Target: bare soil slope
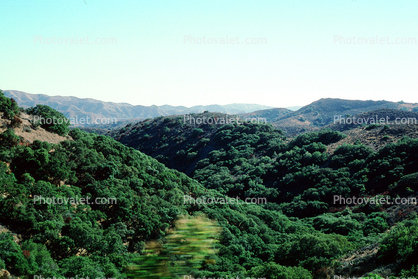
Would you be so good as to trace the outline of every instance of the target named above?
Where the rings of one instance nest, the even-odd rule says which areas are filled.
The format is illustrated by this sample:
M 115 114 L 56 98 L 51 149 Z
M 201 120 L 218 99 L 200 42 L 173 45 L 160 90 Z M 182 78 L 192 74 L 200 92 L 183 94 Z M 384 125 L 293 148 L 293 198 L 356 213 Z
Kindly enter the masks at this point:
M 71 137 L 69 136 L 64 137 L 47 131 L 43 128 L 39 127 L 34 128 L 30 121 L 32 120 L 33 116 L 24 113 L 20 113 L 19 118 L 21 119 L 22 123 L 17 126 L 13 128 L 16 135 L 22 137 L 22 142 L 27 143 L 31 143 L 36 140 L 45 141 L 50 143 L 57 144 L 62 141 L 67 140 L 71 140 Z M 0 133 L 4 132 L 10 124 L 9 120 L 2 119 L 3 113 L 0 113 Z

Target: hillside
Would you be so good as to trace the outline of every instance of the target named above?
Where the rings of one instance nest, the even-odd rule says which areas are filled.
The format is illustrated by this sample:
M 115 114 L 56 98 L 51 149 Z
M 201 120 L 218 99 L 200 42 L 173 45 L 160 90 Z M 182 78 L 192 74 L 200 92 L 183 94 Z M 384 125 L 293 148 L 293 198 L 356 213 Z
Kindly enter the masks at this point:
M 135 148 L 155 158 L 171 167 L 186 173 L 210 189 L 214 189 L 230 196 L 267 198 L 271 202 L 268 208 L 279 210 L 288 216 L 297 217 L 310 222 L 316 228 L 323 232 L 347 235 L 362 241 L 363 237 L 374 235 L 374 240 L 360 245 L 355 257 L 355 267 L 346 268 L 349 255 L 341 259 L 341 266 L 326 269 L 329 274 L 342 274 L 346 276 L 364 276 L 369 272 L 374 272 L 383 276 L 392 275 L 399 271 L 399 265 L 392 260 L 384 263 L 379 260 L 386 249 L 381 246 L 379 235 L 371 232 L 357 235 L 359 227 L 355 222 L 370 214 L 378 219 L 366 223 L 379 223 L 380 232 L 396 239 L 390 232 L 399 233 L 396 224 L 417 215 L 418 208 L 416 203 L 401 205 L 386 204 L 373 206 L 369 205 L 338 206 L 333 199 L 337 196 L 388 197 L 413 197 L 417 194 L 416 171 L 418 140 L 403 137 L 409 135 L 416 137 L 416 127 L 398 127 L 390 125 L 386 128 L 377 126 L 356 128 L 347 132 L 359 129 L 376 133 L 383 133 L 382 138 L 387 142 L 377 145 L 371 140 L 372 136 L 352 141 L 352 135 L 345 135 L 335 131 L 322 131 L 300 135 L 291 141 L 287 140 L 281 132 L 268 125 L 252 124 L 230 125 L 192 125 L 185 123 L 181 117 L 162 117 L 132 124 L 118 131 L 113 131 L 109 134 L 122 143 Z M 227 117 L 222 115 L 203 113 L 192 117 L 208 118 Z M 373 257 L 365 256 L 369 245 L 374 247 L 372 251 Z M 410 260 L 409 265 L 416 264 L 415 260 Z M 406 183 L 409 178 L 415 181 Z M 389 140 L 384 136 L 390 135 Z
M 352 129 L 342 132 L 347 136 L 339 141 L 328 146 L 328 151 L 333 152 L 337 148 L 343 144 L 361 144 L 366 146 L 370 148 L 375 151 L 377 151 L 389 144 L 393 144 L 405 137 L 408 137 L 418 139 L 418 125 L 398 125 L 391 124 L 387 125 L 376 125 L 360 127 Z
M 32 124 L 33 120 L 33 116 L 25 113 L 21 113 L 19 117 L 22 123 L 15 127 L 14 128 L 14 132 L 17 136 L 21 137 L 22 143 L 32 143 L 36 140 L 44 141 L 50 143 L 57 144 L 62 141 L 66 140 L 70 140 L 72 138 L 69 136 L 61 136 L 57 134 L 48 132 L 44 128 L 40 127 L 41 126 L 36 127 Z M 0 134 L 6 131 L 8 126 L 10 126 L 11 121 L 3 118 L 4 113 L 0 112 Z
M 418 138 L 418 113 L 408 111 L 392 109 L 381 109 L 362 113 L 352 116 L 351 119 L 355 119 L 356 123 L 344 123 L 348 121 L 343 119 L 341 123 L 331 124 L 321 129 L 330 129 L 334 131 L 342 131 L 347 137 L 339 141 L 328 146 L 330 152 L 343 144 L 362 144 L 376 151 L 391 143 L 395 143 L 404 137 Z M 381 124 L 375 119 L 384 119 L 385 121 Z
M 14 90 L 4 90 L 5 96 L 15 99 L 22 108 L 32 107 L 38 104 L 47 105 L 61 112 L 67 117 L 71 119 L 90 118 L 91 122 L 88 126 L 93 125 L 96 121 L 105 128 L 112 128 L 119 125 L 119 122 L 133 121 L 136 119 L 143 119 L 161 116 L 176 115 L 200 112 L 206 111 L 217 112 L 232 114 L 248 113 L 256 110 L 267 109 L 271 107 L 261 105 L 251 104 L 207 105 L 209 106 L 194 106 L 189 108 L 182 106 L 172 106 L 168 105 L 158 106 L 155 105 L 151 106 L 133 105 L 125 103 L 119 103 L 105 102 L 93 99 L 81 99 L 76 97 L 66 96 L 50 96 L 42 94 L 31 94 Z M 87 126 L 77 122 L 77 126 Z M 118 124 L 114 125 L 115 120 Z
M 284 108 L 272 108 L 274 109 L 261 110 L 255 111 L 253 112 L 240 115 L 243 119 L 249 118 L 250 119 L 264 119 L 269 123 L 273 123 L 284 117 L 292 112 L 292 110 Z
M 0 109 L 6 117 L 14 119 L 0 136 L 0 270 L 27 279 L 39 274 L 45 277 L 55 277 L 125 278 L 123 272 L 129 272 L 139 265 L 149 273 L 139 278 L 152 278 L 161 267 L 159 259 L 163 258 L 170 262 L 165 271 L 178 275 L 191 274 L 195 277 L 312 278 L 324 278 L 335 275 L 352 276 L 372 273 L 396 275 L 415 275 L 418 238 L 417 204 L 403 205 L 341 205 L 333 203 L 333 195 L 372 197 L 383 194 L 392 202 L 397 196 L 412 197 L 417 195 L 416 172 L 418 140 L 405 138 L 376 152 L 361 145 L 342 145 L 332 155 L 326 152 L 328 146 L 344 138 L 340 132 L 326 131 L 302 135 L 289 142 L 281 132 L 266 124 L 193 125 L 184 123 L 182 117 L 161 117 L 129 125 L 113 135 L 144 147 L 162 160 L 166 157 L 194 178 L 167 167 L 145 154 L 105 136 L 86 133 L 78 129 L 69 130 L 70 139 L 53 144 L 35 140 L 24 144 L 14 133 L 17 118 L 24 117 L 13 102 L 0 96 Z M 191 265 L 184 265 L 178 254 L 170 254 L 171 249 L 193 249 L 183 254 L 186 259 L 194 259 L 198 242 L 208 229 L 208 222 L 191 228 L 192 236 L 181 238 L 174 244 L 177 226 L 202 213 L 217 222 L 221 230 L 215 254 L 206 252 Z M 89 198 L 91 202 L 105 199 L 106 203 L 36 203 L 35 196 L 53 199 Z M 185 202 L 185 197 L 216 200 L 229 199 L 259 201 L 246 203 Z M 55 115 L 60 113 L 39 106 L 37 111 Z M 221 114 L 203 113 L 201 117 L 227 117 Z M 347 263 L 352 261 L 355 253 L 355 268 L 347 268 Z M 368 248 L 375 257 L 362 256 Z
M 347 115 L 337 119 L 323 128 L 325 128 L 337 131 L 344 131 L 360 127 L 370 126 L 371 125 L 382 126 L 387 124 L 390 125 L 395 125 L 399 127 L 405 127 L 409 125 L 418 125 L 418 111 L 408 111 L 396 109 L 378 109 L 360 113 L 355 115 Z
M 292 135 L 293 136 L 305 132 L 314 131 L 321 127 L 334 123 L 334 117 L 344 117 L 348 115 L 351 116 L 370 111 L 374 111 L 380 109 L 393 109 L 405 111 L 418 111 L 418 104 L 414 104 L 399 102 L 398 103 L 386 101 L 370 101 L 350 100 L 326 98 L 327 99 L 321 99 L 301 108 L 294 112 L 283 114 L 283 111 L 274 109 L 263 111 L 259 111 L 256 115 L 268 114 L 269 123 L 282 130 L 288 135 Z
M 295 181 L 289 178 L 305 168 L 311 172 L 328 170 L 333 164 L 333 156 L 329 156 L 330 150 L 343 150 L 344 143 L 353 143 L 353 149 L 358 149 L 364 160 L 379 152 L 388 143 L 392 142 L 396 144 L 408 133 L 400 127 L 376 128 L 382 135 L 381 144 L 373 149 L 368 148 L 366 144 L 373 144 L 371 137 L 363 139 L 363 145 L 357 139 L 351 142 L 352 138 L 340 132 L 324 130 L 316 133 L 303 134 L 290 141 L 286 139 L 283 133 L 268 124 L 256 124 L 248 123 L 237 125 L 233 124 L 225 125 L 212 125 L 208 124 L 194 125 L 184 121 L 182 117 L 161 117 L 156 119 L 144 121 L 128 125 L 123 129 L 111 131 L 109 135 L 126 145 L 133 147 L 155 158 L 170 167 L 186 173 L 210 188 L 224 188 L 227 183 L 229 188 L 225 193 L 229 195 L 255 195 L 267 197 L 271 200 L 286 202 L 297 199 L 286 192 Z M 220 118 L 228 116 L 217 114 L 205 113 L 193 115 L 194 118 Z M 358 160 L 355 172 L 350 174 L 351 183 L 356 183 L 356 173 L 361 164 Z M 223 180 L 222 184 L 212 178 L 218 175 Z M 416 137 L 414 126 L 409 133 L 412 137 Z M 299 207 L 299 212 L 295 211 L 291 214 L 303 215 Z M 291 205 L 282 210 L 293 210 Z M 295 193 L 302 194 L 296 189 L 291 189 Z M 371 132 L 374 128 L 363 128 Z M 314 214 L 306 208 L 306 213 Z M 338 165 L 337 171 L 344 165 Z M 303 152 L 307 152 L 306 159 Z M 386 130 L 381 133 L 380 129 Z
M 309 226 L 296 220 L 291 220 L 282 214 L 255 204 L 197 204 L 183 202 L 186 195 L 195 198 L 205 196 L 225 200 L 225 196 L 216 191 L 206 189 L 199 183 L 183 174 L 168 168 L 140 152 L 125 146 L 108 137 L 89 134 L 73 128 L 69 134 L 73 140 L 52 144 L 38 140 L 22 145 L 20 139 L 15 137 L 15 129 L 8 126 L 8 130 L 0 135 L 0 271 L 4 274 L 12 274 L 21 278 L 32 278 L 35 274 L 47 277 L 71 277 L 80 276 L 94 278 L 126 278 L 122 273 L 139 257 L 152 258 L 147 252 L 149 241 L 162 241 L 171 234 L 176 220 L 188 215 L 205 214 L 218 222 L 222 229 L 222 236 L 216 246 L 220 253 L 211 257 L 212 265 L 206 264 L 199 269 L 197 264 L 190 272 L 197 276 L 243 276 L 247 274 L 262 277 L 268 267 L 279 269 L 293 276 L 312 277 L 309 271 L 301 267 L 283 266 L 273 262 L 277 247 L 293 241 L 288 233 L 296 237 L 306 230 L 319 235 L 325 243 L 336 244 L 336 239 L 322 234 Z M 42 195 L 45 199 L 89 199 L 93 201 L 106 199 L 108 203 L 54 203 L 44 204 L 33 201 Z M 0 109 L 9 110 L 11 102 L 4 103 L 0 93 Z M 19 235 L 19 243 L 14 242 L 14 235 Z M 343 250 L 326 255 L 332 257 Z M 154 265 L 147 262 L 151 272 Z M 269 265 L 264 265 L 264 260 L 269 260 Z M 269 245 L 269 249 L 258 249 Z M 18 118 L 23 116 L 16 111 Z

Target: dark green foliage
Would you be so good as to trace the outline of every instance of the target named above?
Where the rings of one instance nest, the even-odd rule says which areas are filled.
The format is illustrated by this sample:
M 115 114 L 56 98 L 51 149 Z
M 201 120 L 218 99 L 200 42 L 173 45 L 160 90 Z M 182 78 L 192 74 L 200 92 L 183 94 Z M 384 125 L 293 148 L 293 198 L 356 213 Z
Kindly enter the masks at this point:
M 394 145 L 390 143 L 376 153 L 367 158 L 365 168 L 363 172 L 367 177 L 369 181 L 366 186 L 370 190 L 376 193 L 382 192 L 406 175 L 411 174 L 416 172 L 416 168 L 418 161 L 418 139 L 404 138 Z
M 30 273 L 30 268 L 28 263 L 19 245 L 15 243 L 14 239 L 10 233 L 0 233 L 0 256 L 6 269 L 16 275 L 21 275 Z
M 90 257 L 78 256 L 72 256 L 72 257 L 65 259 L 61 262 L 62 269 L 61 270 L 63 277 L 72 278 L 76 278 L 76 276 L 83 278 L 121 278 L 122 274 L 118 271 L 114 263 L 110 262 L 109 259 L 104 258 L 95 256 Z
M 5 96 L 1 89 L 0 92 L 0 112 L 4 113 L 3 114 L 3 118 L 7 119 L 12 121 L 14 118 L 19 112 L 19 108 L 15 100 L 10 98 L 5 97 Z
M 220 255 L 214 256 L 215 264 L 207 268 L 210 276 L 226 272 L 232 274 L 245 271 L 262 264 L 263 260 L 274 259 L 275 247 L 284 244 L 284 233 L 312 230 L 301 223 L 295 223 L 287 219 L 284 215 L 267 210 L 255 205 L 212 205 L 208 206 L 183 204 L 183 195 L 191 193 L 196 197 L 205 195 L 217 197 L 223 196 L 216 191 L 209 192 L 197 182 L 178 172 L 169 170 L 156 161 L 107 137 L 89 134 L 73 129 L 70 134 L 74 141 L 66 141 L 56 145 L 35 141 L 32 145 L 12 147 L 10 170 L 14 173 L 8 175 L 9 169 L 1 162 L 0 175 L 3 183 L 1 191 L 8 194 L 0 198 L 0 223 L 9 225 L 13 231 L 20 233 L 33 240 L 33 244 L 27 246 L 43 255 L 45 247 L 58 267 L 57 270 L 47 256 L 42 256 L 42 263 L 35 260 L 29 266 L 41 266 L 44 261 L 50 268 L 39 273 L 47 275 L 55 273 L 63 276 L 72 277 L 76 269 L 87 276 L 117 277 L 132 260 L 129 255 L 134 252 L 142 251 L 141 243 L 151 240 L 158 240 L 166 235 L 165 230 L 173 225 L 174 220 L 181 214 L 203 211 L 212 219 L 218 220 L 225 233 L 225 238 L 218 245 Z M 89 197 L 91 202 L 98 198 L 116 198 L 117 204 L 79 204 L 75 207 L 70 204 L 42 204 L 33 200 L 35 196 L 51 198 Z M 18 274 L 30 274 L 34 269 L 26 266 L 26 262 L 22 262 Z M 110 262 L 103 262 L 103 258 L 108 258 Z M 5 153 L 8 148 L 0 152 Z
M 49 252 L 44 245 L 35 243 L 31 240 L 26 241 L 19 246 L 13 237 L 10 233 L 0 233 L 0 263 L 3 263 L 5 269 L 15 275 L 35 275 L 40 274 L 51 277 L 58 275 L 58 266 L 51 257 Z
M 330 235 L 314 233 L 306 233 L 308 234 L 299 235 L 290 242 L 280 247 L 276 255 L 279 262 L 285 263 L 288 265 L 297 266 L 301 266 L 315 271 L 323 267 L 329 266 L 331 262 L 330 258 L 334 258 L 342 255 L 350 249 L 349 242 L 343 237 L 339 235 L 331 234 Z
M 344 138 L 340 133 L 324 131 L 304 135 L 288 142 L 281 132 L 268 125 L 251 124 L 205 125 L 194 126 L 182 123 L 182 119 L 171 117 L 128 125 L 123 133 L 130 136 L 120 140 L 138 147 L 168 164 L 191 175 L 195 180 L 178 171 L 172 170 L 148 156 L 105 136 L 85 133 L 78 129 L 71 130 L 72 141 L 64 141 L 57 145 L 38 141 L 23 146 L 11 128 L 0 136 L 0 223 L 24 239 L 17 245 L 9 234 L 0 235 L 0 249 L 7 250 L 7 257 L 0 253 L 0 267 L 4 267 L 25 279 L 34 274 L 71 277 L 78 276 L 122 278 L 125 267 L 135 263 L 135 258 L 141 258 L 143 269 L 161 260 L 162 254 L 147 254 L 145 243 L 153 242 L 166 247 L 169 233 L 180 215 L 196 215 L 203 213 L 220 224 L 222 233 L 215 247 L 218 251 L 189 265 L 190 271 L 198 277 L 221 277 L 316 278 L 347 252 L 377 243 L 383 239 L 380 263 L 400 261 L 405 272 L 414 272 L 416 253 L 416 221 L 401 222 L 388 233 L 388 229 L 400 220 L 410 217 L 412 213 L 399 216 L 385 214 L 385 206 L 347 206 L 334 204 L 334 196 L 372 196 L 383 193 L 392 198 L 404 193 L 412 194 L 415 190 L 418 140 L 406 138 L 376 152 L 362 145 L 344 145 L 329 153 L 329 144 Z M 184 202 L 184 195 L 213 197 L 266 198 L 268 204 L 190 204 Z M 35 197 L 66 199 L 77 197 L 89 198 L 89 202 L 105 198 L 109 203 L 71 204 L 47 204 L 33 201 Z M 187 240 L 179 243 L 189 244 L 193 252 L 198 242 Z M 182 261 L 190 255 L 180 253 L 173 259 Z M 179 246 L 171 246 L 174 252 Z
M 410 268 L 412 269 L 406 270 L 408 269 L 403 269 L 400 273 L 400 277 L 404 278 L 411 277 L 418 277 L 418 265 L 415 265 Z
M 372 218 L 368 217 L 370 218 L 364 222 L 363 227 L 364 234 L 367 236 L 371 234 L 381 233 L 387 230 L 389 227 L 385 219 L 381 217 L 376 217 Z
M 368 126 L 364 129 L 368 130 L 371 130 L 379 127 L 381 125 L 377 124 L 372 124 Z
M 313 278 L 311 273 L 307 270 L 301 267 L 290 267 L 282 266 L 275 263 L 272 262 L 264 264 L 263 266 L 256 267 L 250 270 L 247 275 L 248 277 L 257 278 L 281 279 L 298 279 L 303 278 L 308 279 Z
M 330 166 L 334 168 L 340 168 L 347 167 L 350 169 L 351 173 L 355 173 L 360 171 L 364 167 L 366 159 L 370 155 L 374 152 L 369 148 L 363 145 L 353 145 L 343 144 L 335 150 L 333 155 L 330 161 Z
M 416 173 L 409 174 L 402 177 L 397 184 L 398 190 L 405 189 L 407 189 L 411 191 L 418 191 L 418 172 L 414 172 Z
M 35 126 L 40 124 L 41 127 L 49 131 L 57 134 L 63 136 L 67 134 L 69 130 L 70 122 L 63 114 L 45 105 L 38 105 L 27 109 L 26 112 L 35 116 L 34 121 Z
M 0 141 L 2 142 L 2 146 L 0 148 L 9 148 L 17 146 L 21 140 L 20 137 L 15 134 L 13 129 L 9 128 L 6 131 L 1 134 L 0 135 Z
M 326 214 L 315 217 L 313 220 L 313 224 L 315 228 L 324 232 L 325 233 L 334 233 L 342 235 L 347 235 L 351 233 L 355 233 L 360 230 L 361 226 L 360 222 L 349 215 L 335 214 Z
M 322 143 L 326 145 L 336 142 L 344 138 L 346 136 L 340 132 L 327 130 L 321 130 L 323 131 L 313 133 L 309 133 L 303 134 L 299 136 L 291 142 L 289 144 L 289 148 L 293 148 L 295 146 L 301 147 L 315 142 L 318 143 L 318 142 Z
M 45 245 L 34 243 L 31 239 L 22 243 L 21 247 L 23 254 L 26 258 L 28 264 L 32 270 L 32 275 L 42 274 L 46 277 L 51 277 L 58 276 L 59 267 L 57 263 L 53 260 L 50 254 Z
M 413 264 L 416 264 L 416 260 L 418 256 L 418 219 L 404 221 L 391 230 L 391 231 L 384 239 L 382 243 L 381 248 L 379 251 L 380 257 L 387 262 L 391 262 L 394 257 L 401 262 L 404 268 L 411 268 Z

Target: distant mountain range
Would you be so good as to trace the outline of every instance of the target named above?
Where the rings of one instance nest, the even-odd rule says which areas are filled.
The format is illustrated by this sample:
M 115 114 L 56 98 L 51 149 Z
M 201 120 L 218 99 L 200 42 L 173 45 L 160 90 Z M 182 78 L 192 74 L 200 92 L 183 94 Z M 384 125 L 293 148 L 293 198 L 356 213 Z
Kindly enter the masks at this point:
M 418 112 L 418 104 L 400 102 L 380 101 L 374 101 L 370 100 L 366 101 L 325 98 L 314 102 L 295 111 L 291 111 L 287 109 L 276 108 L 257 111 L 251 113 L 243 114 L 243 118 L 265 118 L 267 122 L 282 130 L 289 135 L 295 135 L 301 133 L 315 130 L 333 123 L 335 117 L 342 117 L 353 116 L 362 113 L 375 111 L 385 109 L 392 109 L 407 112 Z
M 50 96 L 42 94 L 32 94 L 14 90 L 5 90 L 4 95 L 10 98 L 14 98 L 21 107 L 26 108 L 34 106 L 38 104 L 47 105 L 61 112 L 68 118 L 83 117 L 89 116 L 92 119 L 114 118 L 123 122 L 123 120 L 144 119 L 162 116 L 187 114 L 192 113 L 200 113 L 206 111 L 217 112 L 231 114 L 242 114 L 258 110 L 269 109 L 273 107 L 255 104 L 239 104 L 219 105 L 195 106 L 189 108 L 184 106 L 172 106 L 168 105 L 158 106 L 155 105 L 151 106 L 133 105 L 126 103 L 119 103 L 105 102 L 89 98 L 80 98 L 68 96 Z
M 40 104 L 47 105 L 63 113 L 68 118 L 90 117 L 90 119 L 116 119 L 117 124 L 95 125 L 89 125 L 89 128 L 107 129 L 120 128 L 131 122 L 163 116 L 178 115 L 193 113 L 202 113 L 206 111 L 238 115 L 243 118 L 259 118 L 264 119 L 290 136 L 319 129 L 333 123 L 335 117 L 344 117 L 384 109 L 392 109 L 407 112 L 418 112 L 418 104 L 400 102 L 351 100 L 328 98 L 321 99 L 303 107 L 277 108 L 254 104 L 239 104 L 195 106 L 189 108 L 184 106 L 156 105 L 151 106 L 133 105 L 126 103 L 120 103 L 104 102 L 99 100 L 60 96 L 50 96 L 42 94 L 33 94 L 12 90 L 7 90 L 3 93 L 8 97 L 14 98 L 20 106 L 26 108 Z

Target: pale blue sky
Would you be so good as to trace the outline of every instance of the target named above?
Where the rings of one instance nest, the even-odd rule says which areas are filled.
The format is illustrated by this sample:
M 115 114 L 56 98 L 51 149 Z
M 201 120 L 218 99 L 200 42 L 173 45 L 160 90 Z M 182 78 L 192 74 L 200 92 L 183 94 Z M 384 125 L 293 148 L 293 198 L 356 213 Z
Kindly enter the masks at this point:
M 318 99 L 328 97 L 352 99 L 418 102 L 418 0 L 293 0 L 289 1 L 245 0 L 148 0 L 105 0 L 23 0 L 0 0 L 0 66 L 0 88 L 52 95 L 60 95 L 145 105 L 198 105 L 240 103 L 255 103 L 281 107 L 307 104 Z M 227 37 L 239 37 L 242 42 L 246 38 L 264 38 L 260 44 L 192 44 L 184 41 L 186 36 L 216 40 Z M 97 38 L 114 38 L 115 44 L 71 44 L 71 39 L 87 38 L 92 42 Z M 377 37 L 385 43 L 371 45 L 371 39 Z M 51 44 L 53 37 L 66 42 Z M 356 36 L 356 44 L 350 43 L 352 36 Z M 406 38 L 410 38 L 409 43 L 401 43 Z M 360 42 L 367 39 L 369 43 Z

